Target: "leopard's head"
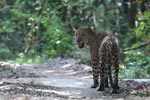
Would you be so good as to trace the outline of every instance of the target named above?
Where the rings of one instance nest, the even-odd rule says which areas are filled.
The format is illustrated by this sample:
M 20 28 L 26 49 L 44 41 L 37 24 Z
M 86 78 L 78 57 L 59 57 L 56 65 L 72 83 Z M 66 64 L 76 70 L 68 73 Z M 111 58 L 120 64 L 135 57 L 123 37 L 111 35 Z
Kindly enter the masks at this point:
M 88 29 L 73 29 L 73 30 L 75 34 L 75 38 L 79 48 L 81 48 L 85 47 L 86 43 L 87 44 L 89 37 L 90 31 L 92 30 Z

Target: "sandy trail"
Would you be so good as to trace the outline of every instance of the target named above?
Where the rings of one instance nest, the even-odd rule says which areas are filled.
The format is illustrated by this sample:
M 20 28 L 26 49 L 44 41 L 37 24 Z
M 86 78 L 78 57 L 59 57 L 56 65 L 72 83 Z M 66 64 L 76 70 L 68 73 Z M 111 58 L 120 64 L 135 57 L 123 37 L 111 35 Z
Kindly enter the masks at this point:
M 88 66 L 83 64 L 80 64 L 80 60 L 70 59 L 71 58 L 64 59 L 59 58 L 40 64 L 11 64 L 7 63 L 2 65 L 1 68 L 0 72 L 1 77 L 0 86 L 0 100 L 150 100 L 150 98 L 148 97 L 142 97 L 129 95 L 125 92 L 119 93 L 121 94 L 113 95 L 109 94 L 110 89 L 107 90 L 108 93 L 103 92 L 99 92 L 94 89 L 91 89 L 90 86 L 92 84 L 91 67 Z

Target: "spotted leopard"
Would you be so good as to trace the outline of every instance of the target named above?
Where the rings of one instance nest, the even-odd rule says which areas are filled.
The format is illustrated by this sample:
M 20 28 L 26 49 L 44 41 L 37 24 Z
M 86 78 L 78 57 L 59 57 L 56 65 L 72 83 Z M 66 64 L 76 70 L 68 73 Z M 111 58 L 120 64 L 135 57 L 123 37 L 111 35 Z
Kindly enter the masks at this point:
M 110 80 L 110 84 L 112 88 L 112 93 L 116 93 L 118 88 L 118 74 L 119 70 L 118 59 L 118 54 L 119 52 L 118 47 L 118 43 L 117 38 L 113 36 L 109 36 L 106 34 L 101 33 L 97 33 L 94 31 L 93 31 L 90 29 L 84 28 L 86 29 L 74 29 L 76 40 L 77 43 L 80 49 L 81 48 L 85 47 L 89 48 L 91 58 L 93 74 L 93 78 L 94 84 L 90 87 L 95 88 L 97 88 L 98 91 L 104 91 L 104 87 L 108 87 L 108 79 Z M 100 81 L 99 83 L 98 79 L 100 75 Z

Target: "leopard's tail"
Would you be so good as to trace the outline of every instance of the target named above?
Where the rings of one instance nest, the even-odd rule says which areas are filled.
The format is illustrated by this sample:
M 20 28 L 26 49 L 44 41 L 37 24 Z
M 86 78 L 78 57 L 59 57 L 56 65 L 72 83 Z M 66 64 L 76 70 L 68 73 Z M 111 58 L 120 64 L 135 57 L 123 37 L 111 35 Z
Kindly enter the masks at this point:
M 111 87 L 114 87 L 114 84 L 118 84 L 115 82 L 118 81 L 118 69 L 119 71 L 118 64 L 118 42 L 117 38 L 113 36 L 109 36 L 107 41 L 106 42 L 106 49 L 105 47 L 106 50 L 107 58 L 110 58 L 106 60 L 109 60 L 107 61 L 107 65 L 108 71 L 107 70 L 108 74 L 107 73 L 108 76 L 110 81 Z
M 112 63 L 111 61 L 112 57 L 112 52 L 111 54 L 112 50 L 112 45 L 113 45 L 112 41 L 107 41 L 105 49 L 106 49 L 105 53 L 106 51 L 106 56 L 108 57 L 105 57 L 110 59 L 107 59 L 107 65 L 106 63 L 107 70 L 107 74 L 110 81 L 111 88 L 112 86 L 113 88 L 113 84 L 112 71 L 112 67 L 111 69 Z

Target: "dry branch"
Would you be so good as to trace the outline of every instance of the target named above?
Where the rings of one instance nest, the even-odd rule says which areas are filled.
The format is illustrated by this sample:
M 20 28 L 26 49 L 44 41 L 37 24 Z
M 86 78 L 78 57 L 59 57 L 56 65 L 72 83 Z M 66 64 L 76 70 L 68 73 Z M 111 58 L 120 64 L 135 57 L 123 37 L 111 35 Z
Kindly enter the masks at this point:
M 142 44 L 138 46 L 133 48 L 126 48 L 122 51 L 124 52 L 132 50 L 140 49 L 141 48 L 149 45 L 150 44 L 150 40 L 146 40 L 145 42 L 141 43 Z

